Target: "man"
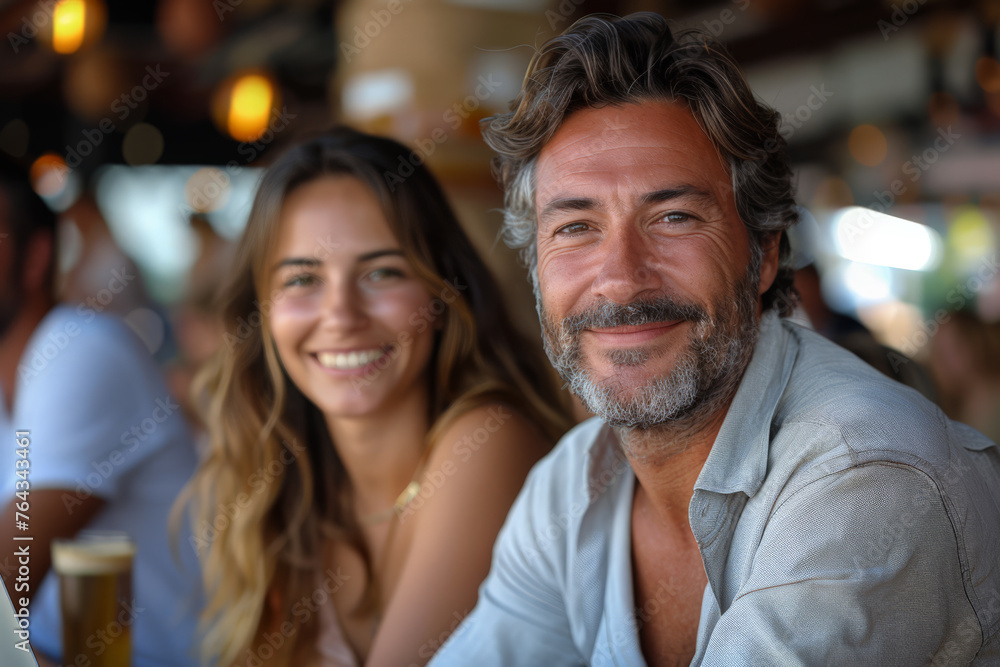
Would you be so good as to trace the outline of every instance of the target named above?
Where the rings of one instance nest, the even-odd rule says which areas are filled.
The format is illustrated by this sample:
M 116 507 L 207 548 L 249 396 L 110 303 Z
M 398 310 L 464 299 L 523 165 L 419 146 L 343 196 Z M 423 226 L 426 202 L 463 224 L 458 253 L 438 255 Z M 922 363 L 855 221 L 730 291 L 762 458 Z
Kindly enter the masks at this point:
M 776 112 L 756 101 L 734 62 L 707 36 L 693 32 L 674 38 L 661 16 L 642 14 L 623 19 L 588 17 L 545 45 L 532 63 L 512 112 L 486 121 L 484 136 L 498 154 L 498 172 L 506 193 L 506 238 L 523 249 L 534 281 L 547 352 L 557 369 L 596 417 L 577 427 L 533 470 L 500 535 L 477 607 L 437 656 L 434 665 L 676 665 L 856 665 L 995 664 L 1000 660 L 1000 453 L 995 445 L 968 427 L 950 421 L 916 392 L 898 385 L 818 335 L 780 319 L 793 305 L 785 230 L 797 220 Z
M 118 618 L 131 629 L 132 665 L 191 665 L 199 602 L 199 576 L 196 554 L 183 534 L 178 537 L 183 566 L 171 556 L 166 517 L 177 494 L 197 465 L 190 434 L 144 344 L 117 318 L 99 314 L 87 306 L 57 305 L 53 296 L 56 217 L 31 189 L 25 175 L 6 168 L 0 178 L 0 434 L 6 443 L 0 463 L 0 569 L 9 595 L 19 612 L 29 599 L 30 643 L 41 655 L 58 660 L 61 652 L 59 581 L 51 569 L 50 546 L 52 539 L 71 537 L 82 529 L 126 531 L 138 546 L 133 568 L 133 598 Z M 119 627 L 89 638 L 86 645 L 100 653 L 124 634 Z M 65 655 L 63 663 L 77 665 L 90 661 L 84 656 Z M 18 551 L 27 544 L 31 552 L 26 565 Z M 30 543 L 13 538 L 31 536 Z

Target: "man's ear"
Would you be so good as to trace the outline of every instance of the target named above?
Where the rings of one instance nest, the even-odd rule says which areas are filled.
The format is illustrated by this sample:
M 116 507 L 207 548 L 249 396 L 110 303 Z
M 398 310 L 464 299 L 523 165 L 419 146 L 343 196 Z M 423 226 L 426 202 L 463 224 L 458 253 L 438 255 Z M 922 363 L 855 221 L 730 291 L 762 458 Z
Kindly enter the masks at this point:
M 777 231 L 762 235 L 760 240 L 762 253 L 758 296 L 762 296 L 773 284 L 777 274 L 779 265 L 780 248 L 783 231 Z
M 28 241 L 23 264 L 23 279 L 26 290 L 30 291 L 44 289 L 52 264 L 56 259 L 53 255 L 54 246 L 52 233 L 45 231 L 35 232 Z

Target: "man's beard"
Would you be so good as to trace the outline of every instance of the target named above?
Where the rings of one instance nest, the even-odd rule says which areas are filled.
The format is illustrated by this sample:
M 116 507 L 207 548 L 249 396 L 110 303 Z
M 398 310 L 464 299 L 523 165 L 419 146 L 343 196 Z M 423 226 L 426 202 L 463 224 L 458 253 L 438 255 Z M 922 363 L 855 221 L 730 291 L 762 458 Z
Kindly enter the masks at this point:
M 668 295 L 621 304 L 602 299 L 585 311 L 567 317 L 559 324 L 552 321 L 539 300 L 545 350 L 552 364 L 587 408 L 613 426 L 644 430 L 659 426 L 691 427 L 708 419 L 732 399 L 750 361 L 759 331 L 757 314 L 760 265 L 759 253 L 755 252 L 745 274 L 728 293 L 715 301 L 715 320 L 698 304 L 680 301 Z M 680 350 L 671 370 L 666 376 L 654 377 L 641 386 L 627 384 L 614 374 L 601 381 L 594 381 L 582 358 L 580 336 L 584 329 L 642 325 L 675 321 L 692 323 L 687 347 Z M 640 366 L 661 351 L 630 348 L 609 350 L 604 357 L 616 367 Z

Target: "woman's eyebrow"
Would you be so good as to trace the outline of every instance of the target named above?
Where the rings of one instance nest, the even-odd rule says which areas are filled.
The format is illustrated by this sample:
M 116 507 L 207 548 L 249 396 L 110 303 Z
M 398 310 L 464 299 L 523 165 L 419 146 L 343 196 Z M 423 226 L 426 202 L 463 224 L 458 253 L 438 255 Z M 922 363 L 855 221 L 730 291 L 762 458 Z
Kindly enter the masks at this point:
M 370 252 L 360 255 L 357 259 L 362 262 L 369 261 L 384 256 L 405 256 L 401 249 L 384 249 Z
M 291 257 L 278 261 L 272 269 L 272 273 L 277 270 L 287 266 L 295 266 L 313 268 L 320 266 L 322 262 L 316 258 L 296 257 Z

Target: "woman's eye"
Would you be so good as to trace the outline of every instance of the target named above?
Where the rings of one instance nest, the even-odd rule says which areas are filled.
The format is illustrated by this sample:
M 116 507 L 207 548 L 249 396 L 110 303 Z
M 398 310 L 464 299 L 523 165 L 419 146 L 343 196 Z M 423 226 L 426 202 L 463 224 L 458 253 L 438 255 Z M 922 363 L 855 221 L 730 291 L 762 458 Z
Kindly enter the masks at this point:
M 378 268 L 368 273 L 368 279 L 374 282 L 380 282 L 392 278 L 401 277 L 404 275 L 400 270 L 392 268 Z
M 284 286 L 287 287 L 304 287 L 312 285 L 315 283 L 315 277 L 307 274 L 301 274 L 292 277 L 285 281 Z
M 558 234 L 566 234 L 571 235 L 581 233 L 587 231 L 590 227 L 585 223 L 579 222 L 575 222 L 566 225 L 560 228 L 555 232 Z

